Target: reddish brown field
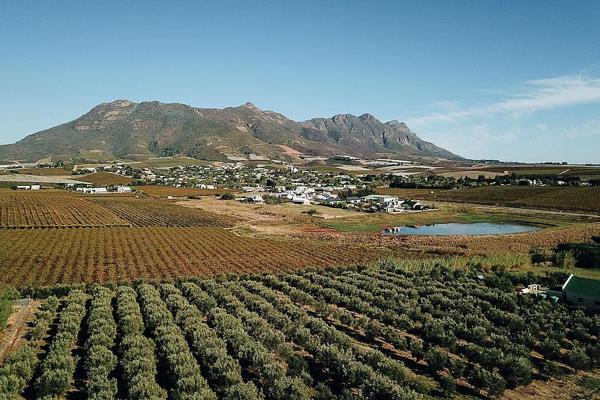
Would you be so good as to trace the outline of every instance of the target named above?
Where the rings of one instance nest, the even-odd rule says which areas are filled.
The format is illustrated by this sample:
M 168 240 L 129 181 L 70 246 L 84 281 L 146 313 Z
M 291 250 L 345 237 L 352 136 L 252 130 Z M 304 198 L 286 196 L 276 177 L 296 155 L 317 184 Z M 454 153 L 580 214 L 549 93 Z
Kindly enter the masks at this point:
M 38 230 L 10 230 L 0 231 L 0 282 L 18 286 L 43 286 L 58 283 L 131 281 L 139 279 L 169 279 L 184 276 L 288 270 L 311 266 L 320 267 L 335 265 L 353 265 L 395 254 L 392 250 L 375 248 L 363 245 L 346 245 L 295 239 L 278 240 L 241 237 L 221 228 L 93 228 Z
M 218 215 L 212 212 L 189 208 L 176 205 L 168 201 L 163 201 L 156 199 L 142 199 L 131 197 L 121 197 L 103 196 L 105 197 L 92 198 L 91 201 L 109 210 L 123 219 L 129 222 L 132 226 L 160 226 L 189 227 L 193 226 L 214 227 L 230 227 L 234 222 L 233 218 L 223 215 Z
M 126 220 L 121 218 L 109 210 L 90 201 L 86 197 L 73 193 L 61 191 L 15 191 L 6 189 L 0 191 L 0 228 L 62 227 L 101 226 L 128 226 L 131 224 Z

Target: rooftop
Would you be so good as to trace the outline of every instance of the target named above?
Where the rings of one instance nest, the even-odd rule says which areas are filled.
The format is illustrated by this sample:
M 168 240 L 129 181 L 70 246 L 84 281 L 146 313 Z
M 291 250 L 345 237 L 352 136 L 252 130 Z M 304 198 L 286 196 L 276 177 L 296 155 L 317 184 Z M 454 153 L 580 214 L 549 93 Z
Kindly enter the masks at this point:
M 600 280 L 596 280 L 592 279 L 577 277 L 578 276 L 571 275 L 567 280 L 563 286 L 563 291 L 571 291 L 580 294 L 588 296 L 595 296 L 600 298 Z

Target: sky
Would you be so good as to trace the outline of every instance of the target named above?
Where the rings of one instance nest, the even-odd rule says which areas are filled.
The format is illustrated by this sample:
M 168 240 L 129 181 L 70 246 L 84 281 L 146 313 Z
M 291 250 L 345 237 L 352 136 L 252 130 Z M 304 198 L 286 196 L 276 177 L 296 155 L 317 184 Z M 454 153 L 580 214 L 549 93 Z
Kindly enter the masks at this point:
M 559 161 L 600 164 L 600 1 L 475 1 L 307 1 L 54 1 L 0 0 L 0 144 L 12 143 L 32 133 L 78 118 L 99 103 L 117 100 L 177 102 L 199 107 L 227 107 L 250 101 L 261 108 L 275 110 L 295 120 L 332 116 L 339 113 L 372 114 L 384 121 L 395 119 L 405 122 L 421 137 L 467 158 L 530 162 Z

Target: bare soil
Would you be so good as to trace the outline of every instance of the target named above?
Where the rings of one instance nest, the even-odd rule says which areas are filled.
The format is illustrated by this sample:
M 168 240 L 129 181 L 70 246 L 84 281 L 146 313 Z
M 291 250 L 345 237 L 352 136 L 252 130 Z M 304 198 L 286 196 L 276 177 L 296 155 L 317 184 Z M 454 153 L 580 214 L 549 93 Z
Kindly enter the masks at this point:
M 9 317 L 5 328 L 0 335 L 0 363 L 2 363 L 6 357 L 15 352 L 21 345 L 28 330 L 28 325 L 33 319 L 41 301 L 35 300 L 30 300 L 22 305 L 20 301 L 17 301 L 13 308 L 13 312 Z

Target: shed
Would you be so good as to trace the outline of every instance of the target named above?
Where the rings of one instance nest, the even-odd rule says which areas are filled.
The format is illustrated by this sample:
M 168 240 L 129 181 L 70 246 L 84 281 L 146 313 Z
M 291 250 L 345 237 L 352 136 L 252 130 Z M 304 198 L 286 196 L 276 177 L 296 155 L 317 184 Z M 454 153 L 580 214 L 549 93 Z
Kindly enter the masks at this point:
M 575 305 L 579 305 L 584 306 L 590 310 L 595 311 L 600 311 L 600 280 L 588 279 L 570 275 L 569 277 L 562 287 L 562 290 L 567 301 Z

